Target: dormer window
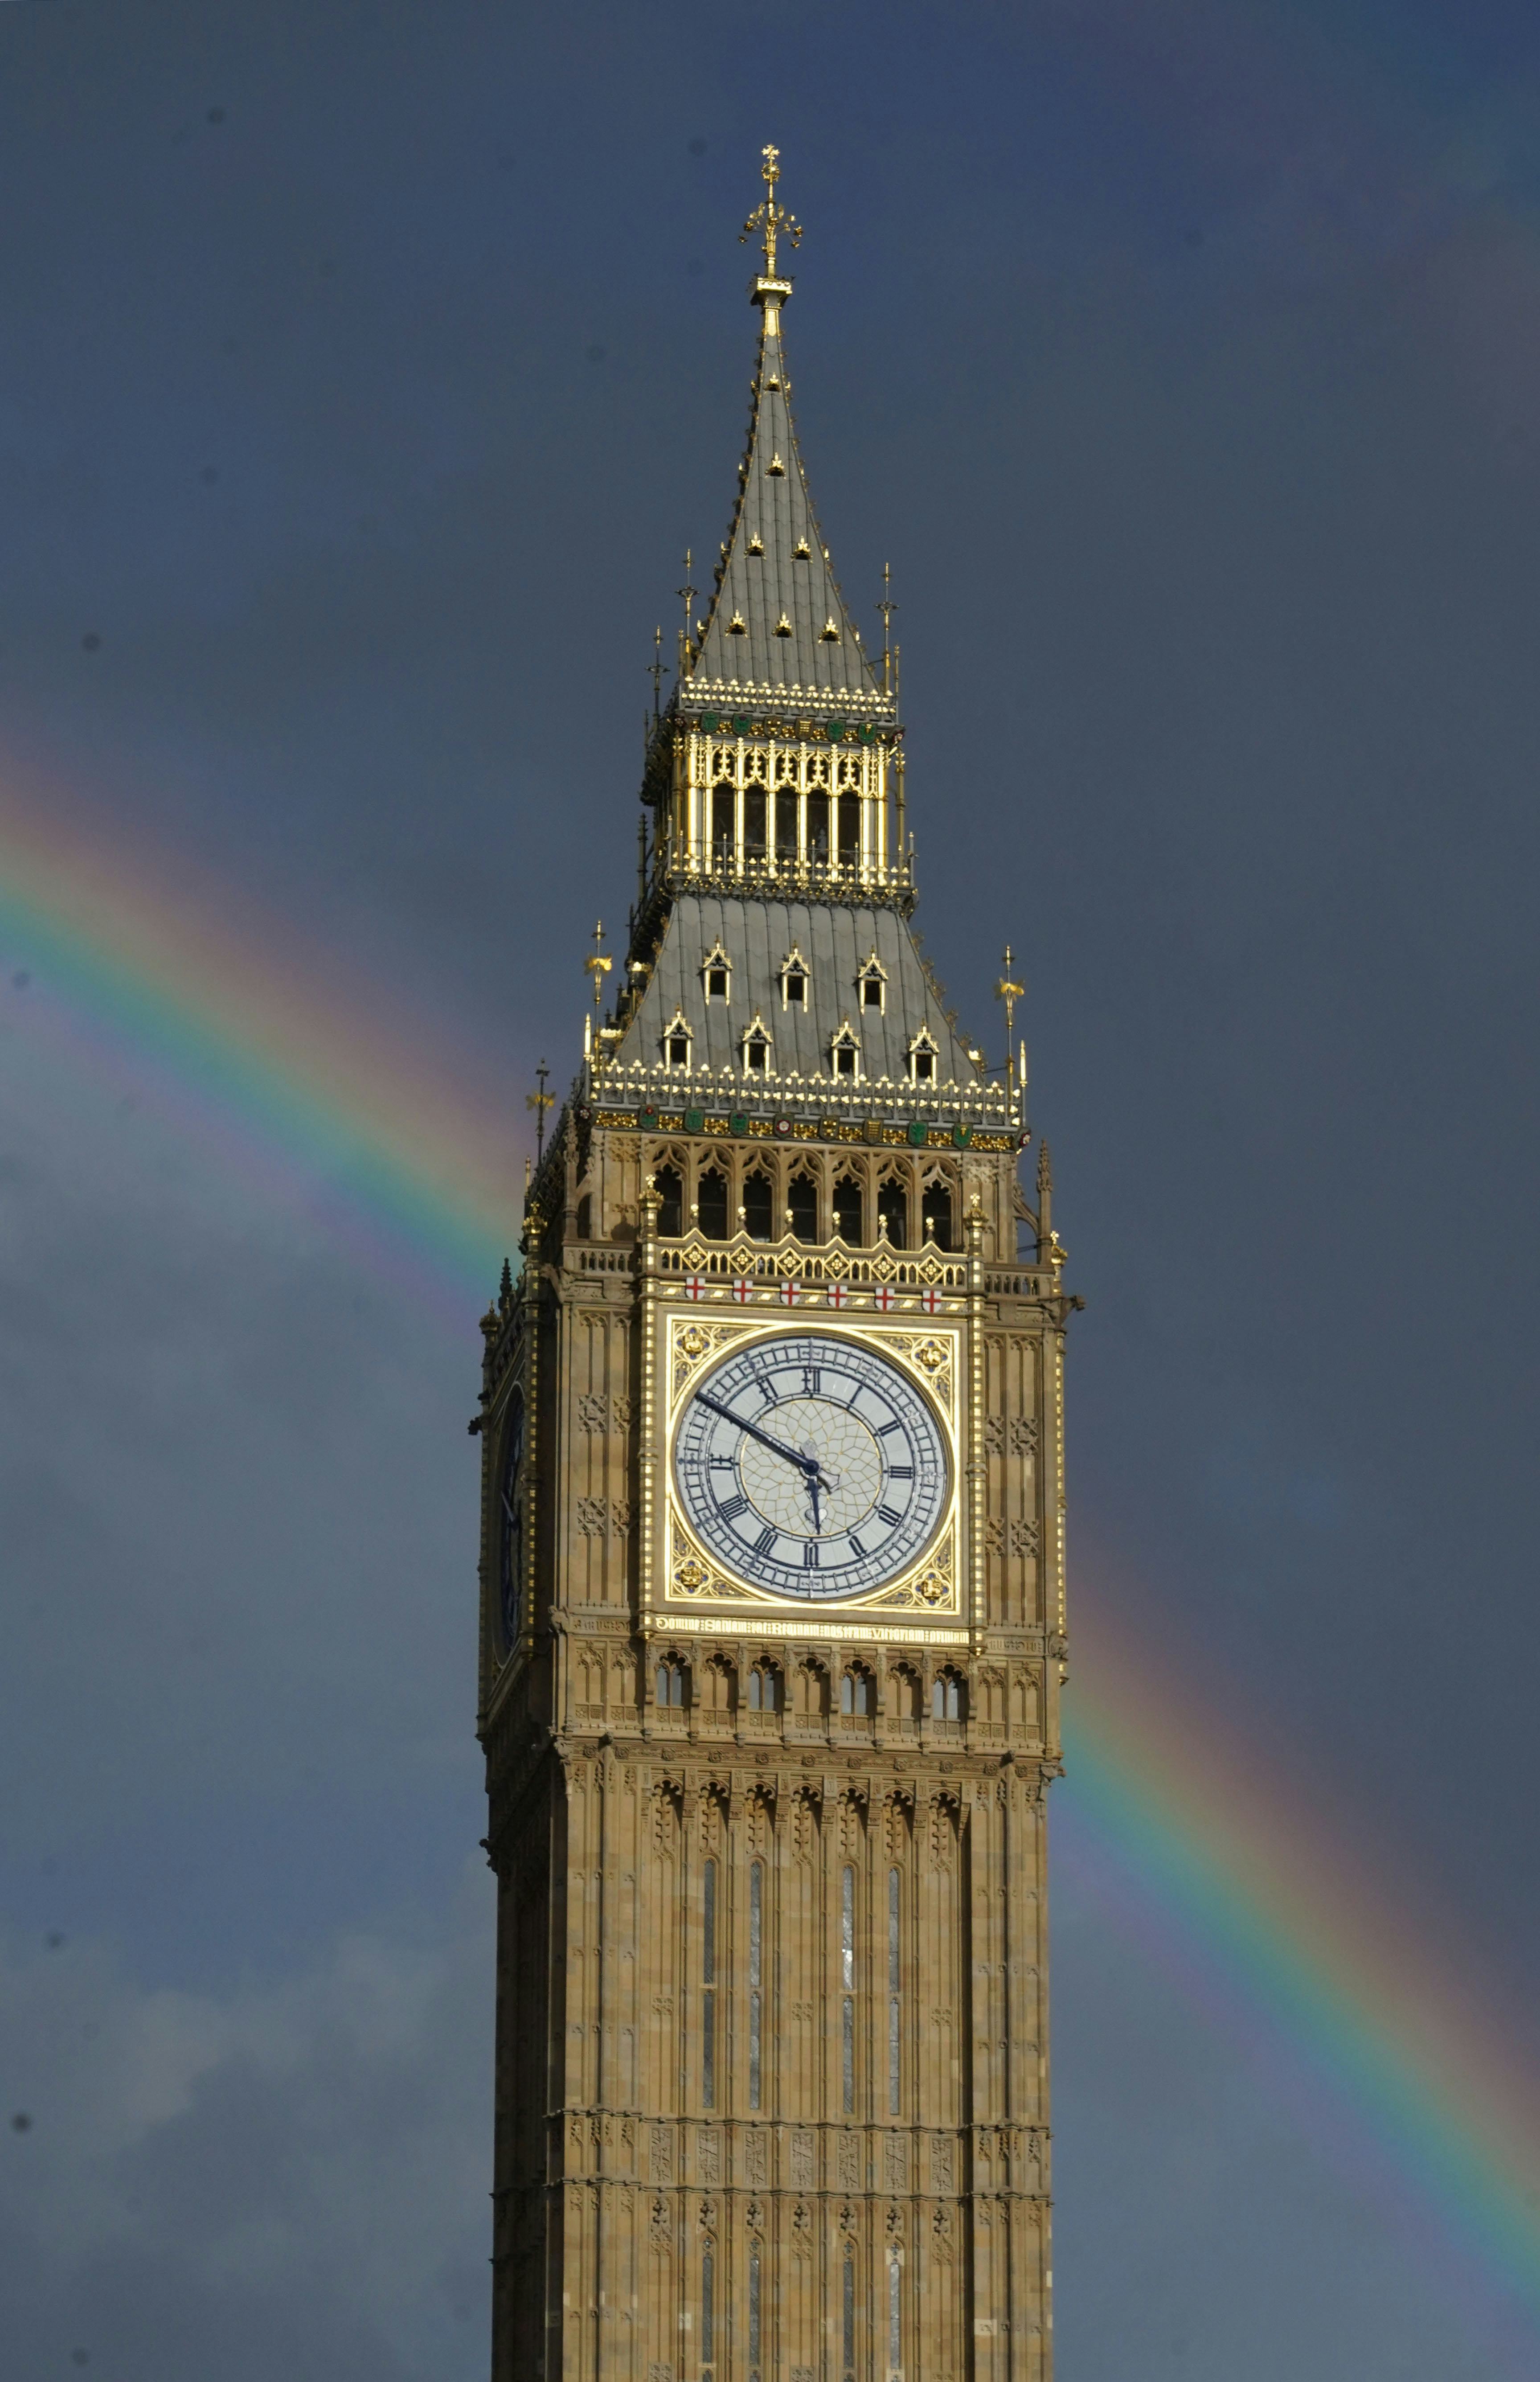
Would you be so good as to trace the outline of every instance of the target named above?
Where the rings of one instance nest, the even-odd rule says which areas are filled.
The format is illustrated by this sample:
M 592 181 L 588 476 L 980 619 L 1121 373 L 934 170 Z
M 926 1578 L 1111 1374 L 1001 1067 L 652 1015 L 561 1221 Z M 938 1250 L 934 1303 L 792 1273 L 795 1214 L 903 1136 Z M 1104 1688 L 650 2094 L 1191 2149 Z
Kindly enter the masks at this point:
M 937 1078 L 938 1046 L 926 1029 L 923 1027 L 907 1048 L 911 1080 L 918 1085 L 934 1084 Z
M 691 1064 L 692 1030 L 682 1011 L 677 1009 L 666 1030 L 664 1040 L 665 1062 L 670 1069 L 688 1070 Z
M 797 1008 L 805 1012 L 808 997 L 808 968 L 799 949 L 793 946 L 783 961 L 779 971 L 783 1009 Z
M 772 1040 L 757 1012 L 753 1021 L 745 1032 L 741 1043 L 743 1070 L 746 1075 L 764 1075 L 771 1072 Z
M 874 949 L 867 961 L 860 970 L 857 977 L 859 1004 L 862 1011 L 874 1011 L 880 1013 L 885 1010 L 886 974 Z
M 729 1001 L 732 963 L 719 939 L 705 955 L 701 964 L 703 992 L 707 1002 L 719 1001 L 726 1003 Z
M 860 1040 L 846 1019 L 833 1038 L 830 1046 L 831 1070 L 837 1078 L 857 1079 L 860 1074 Z

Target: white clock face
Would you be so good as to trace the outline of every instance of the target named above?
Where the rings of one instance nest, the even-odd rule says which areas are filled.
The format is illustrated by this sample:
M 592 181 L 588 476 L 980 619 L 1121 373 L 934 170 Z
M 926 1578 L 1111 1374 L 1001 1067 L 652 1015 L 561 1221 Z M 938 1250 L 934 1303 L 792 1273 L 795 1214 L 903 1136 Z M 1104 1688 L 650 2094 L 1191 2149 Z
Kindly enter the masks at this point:
M 756 1587 L 797 1598 L 835 1599 L 867 1593 L 897 1577 L 919 1558 L 946 1510 L 950 1483 L 945 1439 L 929 1403 L 902 1371 L 864 1342 L 811 1332 L 754 1340 L 694 1382 L 675 1432 L 674 1467 L 678 1495 L 693 1530 L 716 1561 Z

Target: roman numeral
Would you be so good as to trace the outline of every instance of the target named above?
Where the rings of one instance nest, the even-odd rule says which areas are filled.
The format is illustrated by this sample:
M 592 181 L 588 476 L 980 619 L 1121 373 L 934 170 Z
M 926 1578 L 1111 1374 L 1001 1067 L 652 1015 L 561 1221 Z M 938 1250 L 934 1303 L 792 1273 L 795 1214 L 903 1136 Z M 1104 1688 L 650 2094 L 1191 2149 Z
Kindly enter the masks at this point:
M 709 1459 L 712 1468 L 725 1468 L 732 1470 L 734 1463 L 734 1459 L 731 1455 L 715 1455 Z
M 740 1495 L 719 1504 L 718 1511 L 721 1518 L 730 1522 L 747 1509 L 749 1500 L 744 1496 Z
M 885 1425 L 878 1427 L 877 1436 L 886 1436 L 899 1430 L 901 1426 L 899 1422 L 895 1419 Z
M 890 1526 L 898 1525 L 903 1518 L 902 1511 L 885 1505 L 880 1505 L 877 1509 L 879 1518 Z
M 774 1526 L 767 1526 L 754 1543 L 754 1551 L 757 1554 L 764 1555 L 768 1553 L 776 1542 L 778 1534 Z
M 767 1378 L 755 1376 L 755 1381 L 766 1407 L 774 1406 L 776 1403 L 776 1394 Z
M 853 1531 L 849 1535 L 849 1542 L 852 1554 L 858 1557 L 864 1557 L 867 1552 Z
M 816 1368 L 804 1368 L 802 1374 L 804 1394 L 813 1397 L 819 1394 L 820 1381 L 820 1370 Z
M 892 1466 L 888 1468 L 890 1480 L 911 1480 L 913 1477 L 913 1467 Z
M 814 1570 L 819 1568 L 819 1547 L 816 1541 L 808 1541 L 804 1544 L 803 1560 L 803 1568 Z

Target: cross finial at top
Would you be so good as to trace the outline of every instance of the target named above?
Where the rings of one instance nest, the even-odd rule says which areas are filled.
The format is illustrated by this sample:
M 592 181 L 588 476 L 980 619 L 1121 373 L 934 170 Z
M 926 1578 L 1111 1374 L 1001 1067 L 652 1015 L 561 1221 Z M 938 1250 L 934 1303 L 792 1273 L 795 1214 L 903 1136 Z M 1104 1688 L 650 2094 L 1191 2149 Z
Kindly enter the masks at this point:
M 762 173 L 767 190 L 766 198 L 747 218 L 739 237 L 741 245 L 754 230 L 761 232 L 766 278 L 773 281 L 776 278 L 776 242 L 784 237 L 794 248 L 800 245 L 803 228 L 788 211 L 777 204 L 774 189 L 779 178 L 778 150 L 773 143 L 764 147 Z

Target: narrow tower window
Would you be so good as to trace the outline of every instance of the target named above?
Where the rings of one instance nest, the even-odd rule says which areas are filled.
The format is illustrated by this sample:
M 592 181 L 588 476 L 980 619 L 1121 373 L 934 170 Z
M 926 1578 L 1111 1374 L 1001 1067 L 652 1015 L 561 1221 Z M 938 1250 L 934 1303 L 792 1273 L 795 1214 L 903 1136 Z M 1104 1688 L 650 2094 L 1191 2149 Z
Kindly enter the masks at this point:
M 890 1178 L 880 1185 L 877 1201 L 877 1213 L 890 1245 L 897 1249 L 908 1246 L 908 1203 L 906 1191 L 902 1184 Z
M 746 1176 L 743 1186 L 743 1206 L 746 1229 L 752 1239 L 768 1242 L 773 1236 L 774 1187 L 769 1176 L 757 1172 Z
M 936 1182 L 926 1187 L 922 1203 L 923 1222 L 926 1240 L 934 1239 L 936 1248 L 945 1251 L 952 1248 L 952 1200 L 949 1187 L 944 1183 Z
M 901 2104 L 901 2028 L 900 1886 L 899 1872 L 895 1868 L 890 1870 L 888 1883 L 888 2080 L 890 2114 L 898 2115 Z
M 672 1166 L 661 1166 L 654 1172 L 654 1187 L 661 1202 L 657 1217 L 657 1231 L 663 1237 L 678 1237 L 682 1231 L 683 1185 L 679 1171 Z
M 888 2275 L 888 2351 L 889 2372 L 893 2382 L 897 2382 L 901 2371 L 901 2265 L 896 2254 L 889 2259 Z
M 703 1885 L 702 2032 L 702 2103 L 706 2109 L 715 2107 L 716 2019 L 716 1926 L 717 1861 L 709 1858 L 704 1864 Z
M 854 2001 L 855 1962 L 854 1870 L 848 1865 L 842 1872 L 841 1902 L 841 1978 L 843 1989 L 841 2044 L 843 2108 L 848 2113 L 854 2113 Z
M 750 2382 L 761 2382 L 762 2338 L 761 2287 L 761 2258 L 759 2250 L 757 2246 L 751 2250 L 749 2264 L 749 2285 L 748 2306 Z
M 703 2253 L 702 2269 L 701 2375 L 701 2382 L 713 2382 L 715 2314 L 714 2299 L 715 2272 L 713 2252 L 708 2249 Z
M 788 1200 L 793 1236 L 805 1243 L 816 1243 L 818 1236 L 818 1198 L 816 1183 L 804 1173 L 793 1177 L 788 1186 Z
M 842 2310 L 842 2382 L 856 2382 L 855 2364 L 855 2306 L 853 2254 L 848 2249 L 843 2263 Z
M 728 1234 L 727 1179 L 719 1170 L 712 1168 L 700 1177 L 698 1185 L 697 1212 L 701 1230 L 706 1237 L 724 1241 Z
M 757 1861 L 751 1866 L 749 1902 L 749 2105 L 752 2111 L 762 2107 L 763 1915 L 764 1864 Z M 751 2358 L 757 2357 L 757 2351 L 751 2350 Z
M 858 1179 L 848 1175 L 836 1184 L 833 1197 L 835 1230 L 849 1247 L 859 1247 L 862 1242 L 862 1186 Z

